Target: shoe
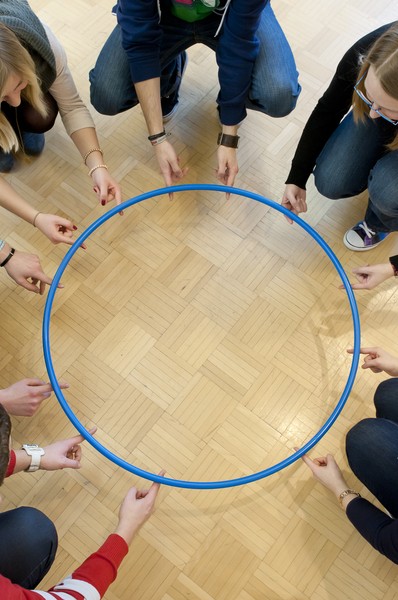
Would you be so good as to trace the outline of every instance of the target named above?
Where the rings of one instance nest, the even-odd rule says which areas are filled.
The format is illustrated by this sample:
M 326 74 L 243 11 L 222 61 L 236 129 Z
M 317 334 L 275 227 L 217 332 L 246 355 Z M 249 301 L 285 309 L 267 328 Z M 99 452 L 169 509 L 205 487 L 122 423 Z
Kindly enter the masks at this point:
M 366 221 L 361 221 L 345 233 L 343 240 L 346 247 L 354 251 L 365 251 L 373 249 L 381 243 L 389 234 L 388 232 L 377 232 L 369 228 Z
M 40 155 L 44 148 L 45 142 L 45 137 L 43 133 L 34 133 L 22 132 L 21 149 L 29 156 L 36 156 Z
M 177 67 L 176 79 L 171 92 L 169 96 L 161 97 L 161 103 L 163 119 L 163 123 L 167 123 L 174 116 L 178 109 L 179 105 L 179 90 L 181 85 L 182 79 L 186 69 L 188 61 L 188 56 L 186 50 L 180 54 L 180 63 Z
M 14 157 L 12 153 L 6 153 L 1 150 L 0 151 L 0 172 L 5 173 L 6 173 L 10 172 L 14 165 Z

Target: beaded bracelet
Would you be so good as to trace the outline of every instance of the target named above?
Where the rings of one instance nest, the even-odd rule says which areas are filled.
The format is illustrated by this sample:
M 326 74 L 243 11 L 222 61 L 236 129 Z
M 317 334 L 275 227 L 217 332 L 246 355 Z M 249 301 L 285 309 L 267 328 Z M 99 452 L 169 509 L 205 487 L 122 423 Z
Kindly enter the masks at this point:
M 104 168 L 104 169 L 108 170 L 108 169 L 107 165 L 103 164 L 99 164 L 91 169 L 90 170 L 88 173 L 89 178 L 90 177 L 94 171 L 100 168 Z
M 4 267 L 9 261 L 11 259 L 15 252 L 15 249 L 13 248 L 11 248 L 9 253 L 8 255 L 0 265 L 0 267 Z
M 339 495 L 338 499 L 341 506 L 341 508 L 343 508 L 343 504 L 342 502 L 345 497 L 349 495 L 354 495 L 357 497 L 361 497 L 361 495 L 357 492 L 353 490 L 350 489 L 346 489 Z
M 83 160 L 85 165 L 86 165 L 86 161 L 89 155 L 94 152 L 99 152 L 103 157 L 103 152 L 101 148 L 92 148 L 85 154 Z

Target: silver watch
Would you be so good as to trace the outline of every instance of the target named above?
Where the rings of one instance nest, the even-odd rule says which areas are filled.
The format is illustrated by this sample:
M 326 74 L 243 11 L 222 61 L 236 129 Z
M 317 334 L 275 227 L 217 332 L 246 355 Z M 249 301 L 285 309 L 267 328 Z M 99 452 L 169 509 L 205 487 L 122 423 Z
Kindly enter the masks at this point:
M 33 472 L 39 470 L 41 460 L 41 456 L 45 454 L 44 449 L 40 447 L 36 444 L 23 444 L 22 448 L 31 458 L 31 463 L 29 467 L 24 471 L 29 472 Z

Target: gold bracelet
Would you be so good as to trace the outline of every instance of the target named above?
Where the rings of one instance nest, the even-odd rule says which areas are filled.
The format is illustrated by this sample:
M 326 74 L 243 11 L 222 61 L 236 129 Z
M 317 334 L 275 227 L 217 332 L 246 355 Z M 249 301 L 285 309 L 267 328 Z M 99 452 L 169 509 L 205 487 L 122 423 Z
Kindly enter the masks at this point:
M 103 157 L 103 152 L 101 148 L 92 148 L 85 154 L 83 160 L 85 165 L 86 165 L 86 161 L 89 155 L 94 152 L 99 152 Z
M 108 169 L 107 165 L 103 164 L 99 164 L 91 169 L 90 170 L 88 173 L 89 178 L 90 177 L 94 171 L 100 168 L 105 168 L 107 171 Z
M 42 214 L 42 213 L 38 211 L 35 216 L 32 223 L 33 226 L 36 227 L 36 220 L 39 215 Z
M 354 495 L 357 497 L 361 497 L 360 493 L 350 489 L 346 489 L 339 495 L 338 499 L 341 506 L 341 508 L 343 508 L 343 504 L 342 502 L 344 498 L 348 495 Z

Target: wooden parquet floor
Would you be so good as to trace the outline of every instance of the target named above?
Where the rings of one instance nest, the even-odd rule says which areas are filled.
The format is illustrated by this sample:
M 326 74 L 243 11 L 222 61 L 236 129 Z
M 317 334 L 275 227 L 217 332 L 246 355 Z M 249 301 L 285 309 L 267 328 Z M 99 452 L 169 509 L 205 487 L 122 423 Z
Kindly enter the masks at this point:
M 98 425 L 98 441 L 122 458 L 153 473 L 164 467 L 171 478 L 201 481 L 236 478 L 266 469 L 290 455 L 294 447 L 312 438 L 331 413 L 342 392 L 352 363 L 345 351 L 354 341 L 348 299 L 338 287 L 338 274 L 319 246 L 298 225 L 290 226 L 278 212 L 244 197 L 205 192 L 191 192 L 151 199 L 111 218 L 87 240 L 87 251 L 77 251 L 63 277 L 64 289 L 56 293 L 51 322 L 52 357 L 57 375 L 71 384 L 65 396 L 83 425 Z M 105 600 L 392 600 L 398 597 L 397 568 L 372 549 L 349 524 L 335 500 L 313 480 L 300 462 L 251 485 L 219 490 L 187 490 L 163 486 L 156 512 L 140 533 Z M 391 0 L 322 0 L 274 0 L 273 7 L 294 49 L 303 90 L 297 109 L 287 118 L 275 120 L 251 111 L 241 128 L 240 171 L 236 186 L 280 200 L 293 151 L 307 117 L 329 81 L 342 54 L 359 36 L 396 17 L 396 3 Z M 45 583 L 55 583 L 79 564 L 115 526 L 119 502 L 132 483 L 146 484 L 110 462 L 87 445 L 82 470 L 14 476 L 2 487 L 3 509 L 22 504 L 36 505 L 56 521 L 60 539 L 58 558 Z M 40 210 L 64 214 L 76 222 L 81 232 L 104 211 L 97 204 L 78 154 L 59 121 L 48 135 L 44 154 L 29 165 L 19 166 L 7 179 Z M 208 48 L 192 47 L 182 89 L 180 114 L 168 126 L 183 161 L 191 166 L 185 183 L 215 183 L 214 173 L 218 127 L 215 103 L 217 80 L 215 60 Z M 18 288 L 2 273 L 0 288 L 0 386 L 6 386 L 25 376 L 47 377 L 41 347 L 41 325 L 45 300 Z M 67 50 L 70 66 L 83 97 L 88 101 L 88 72 L 114 23 L 109 1 L 78 0 L 64 4 L 51 0 L 33 0 L 32 5 L 57 34 Z M 140 107 L 112 119 L 93 112 L 108 166 L 122 185 L 125 199 L 163 186 L 146 134 Z M 381 262 L 396 251 L 396 235 L 366 256 L 348 251 L 342 244 L 342 233 L 362 216 L 366 197 L 335 203 L 321 197 L 310 182 L 308 192 L 310 210 L 305 217 L 330 245 L 347 271 L 366 262 Z M 365 344 L 382 346 L 398 354 L 397 287 L 393 280 L 372 292 L 357 293 Z M 334 452 L 353 487 L 372 498 L 348 470 L 344 452 L 344 434 L 359 419 L 373 414 L 372 395 L 382 376 L 359 371 L 351 396 L 338 420 L 313 453 Z M 14 419 L 14 443 L 49 442 L 72 434 L 73 428 L 53 396 L 33 419 Z M 54 273 L 68 248 L 55 247 L 34 228 L 2 210 L 2 235 L 21 249 L 39 254 L 46 272 Z

